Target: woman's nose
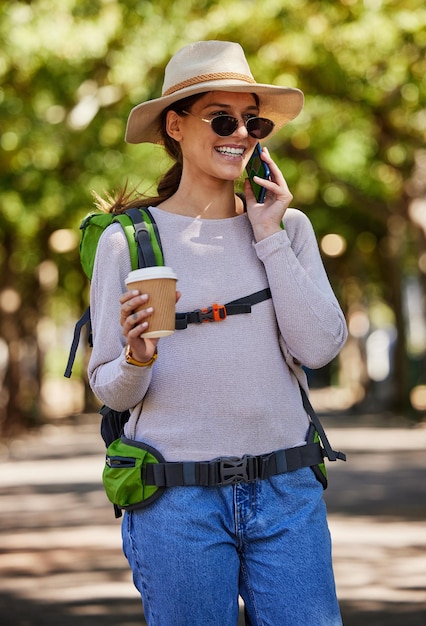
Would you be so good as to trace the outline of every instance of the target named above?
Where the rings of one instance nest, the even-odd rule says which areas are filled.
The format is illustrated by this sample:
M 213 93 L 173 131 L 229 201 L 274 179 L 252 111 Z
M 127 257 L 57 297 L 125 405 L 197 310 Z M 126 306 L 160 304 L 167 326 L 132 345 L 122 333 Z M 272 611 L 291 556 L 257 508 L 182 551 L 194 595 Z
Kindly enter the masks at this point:
M 244 138 L 248 136 L 248 132 L 245 124 L 246 124 L 244 119 L 242 118 L 238 119 L 239 124 L 234 134 L 238 134 L 239 136 L 244 137 Z

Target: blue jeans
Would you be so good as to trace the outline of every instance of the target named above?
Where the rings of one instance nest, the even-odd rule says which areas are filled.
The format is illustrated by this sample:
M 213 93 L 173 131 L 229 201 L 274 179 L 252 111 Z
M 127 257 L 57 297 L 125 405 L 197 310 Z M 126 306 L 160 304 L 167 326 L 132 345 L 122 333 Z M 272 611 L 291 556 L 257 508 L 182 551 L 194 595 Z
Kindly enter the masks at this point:
M 342 624 L 336 596 L 331 560 L 331 544 L 321 486 L 309 467 L 297 471 L 250 483 L 219 487 L 171 487 L 156 501 L 141 511 L 125 514 L 122 527 L 124 551 L 132 570 L 135 584 L 141 594 L 147 623 L 151 626 L 236 626 L 238 621 L 238 596 L 242 595 L 251 626 L 338 626 Z

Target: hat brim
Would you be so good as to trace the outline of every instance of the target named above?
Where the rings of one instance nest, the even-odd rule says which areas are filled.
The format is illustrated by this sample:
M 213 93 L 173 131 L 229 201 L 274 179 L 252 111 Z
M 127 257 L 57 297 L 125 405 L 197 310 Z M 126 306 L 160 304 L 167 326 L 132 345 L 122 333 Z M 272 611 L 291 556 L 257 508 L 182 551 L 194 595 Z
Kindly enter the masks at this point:
M 274 122 L 275 126 L 271 136 L 300 113 L 303 107 L 304 99 L 303 92 L 296 88 L 284 87 L 254 83 L 241 83 L 231 79 L 214 81 L 184 88 L 173 94 L 145 102 L 134 107 L 131 111 L 128 119 L 125 138 L 126 142 L 134 144 L 146 142 L 157 144 L 163 142 L 161 134 L 161 113 L 172 104 L 189 96 L 205 92 L 218 91 L 241 93 L 255 93 L 259 98 L 261 116 L 269 118 Z

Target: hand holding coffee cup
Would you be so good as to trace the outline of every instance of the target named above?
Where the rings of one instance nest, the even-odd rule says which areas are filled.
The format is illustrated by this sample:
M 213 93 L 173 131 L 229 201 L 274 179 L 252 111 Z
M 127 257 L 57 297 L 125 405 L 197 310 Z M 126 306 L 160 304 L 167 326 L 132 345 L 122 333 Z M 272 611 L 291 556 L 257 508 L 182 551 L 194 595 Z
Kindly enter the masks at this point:
M 172 334 L 175 329 L 176 282 L 178 278 L 171 268 L 166 266 L 154 266 L 131 271 L 125 281 L 126 286 L 129 291 L 136 289 L 142 294 L 148 294 L 148 306 L 153 308 L 153 312 L 148 321 L 148 327 L 146 331 L 141 334 L 141 338 L 155 338 L 164 337 Z M 146 307 L 146 303 L 139 308 L 136 311 Z

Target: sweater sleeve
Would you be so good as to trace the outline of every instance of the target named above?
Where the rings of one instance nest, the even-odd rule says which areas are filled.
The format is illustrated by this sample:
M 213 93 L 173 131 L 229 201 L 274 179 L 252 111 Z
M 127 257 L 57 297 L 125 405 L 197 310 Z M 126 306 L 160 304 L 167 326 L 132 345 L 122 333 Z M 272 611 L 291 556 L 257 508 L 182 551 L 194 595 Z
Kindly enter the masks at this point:
M 320 368 L 328 363 L 339 353 L 347 338 L 347 328 L 343 313 L 332 290 L 321 258 L 314 231 L 310 221 L 305 214 L 295 209 L 288 209 L 284 217 L 285 229 L 255 244 L 257 255 L 264 264 L 267 274 L 282 341 L 294 359 L 312 369 Z
M 142 401 L 151 381 L 152 368 L 135 366 L 125 361 L 125 340 L 120 323 L 120 297 L 126 290 L 124 281 L 131 269 L 130 255 L 125 234 L 119 224 L 114 224 L 106 229 L 99 241 L 95 261 L 90 293 L 90 305 L 93 339 L 93 348 L 88 367 L 88 375 L 91 388 L 101 402 L 118 411 L 122 411 L 132 408 Z

